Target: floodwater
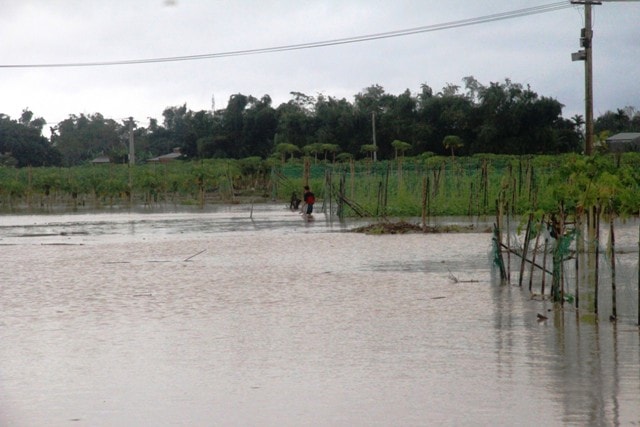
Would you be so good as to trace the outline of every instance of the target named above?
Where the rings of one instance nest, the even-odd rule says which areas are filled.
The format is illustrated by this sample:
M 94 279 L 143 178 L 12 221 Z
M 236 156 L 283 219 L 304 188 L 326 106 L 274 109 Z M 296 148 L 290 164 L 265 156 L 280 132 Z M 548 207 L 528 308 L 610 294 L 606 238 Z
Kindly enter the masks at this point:
M 550 303 L 531 299 L 527 290 L 498 283 L 490 262 L 491 237 L 488 233 L 373 236 L 344 232 L 353 225 L 329 221 L 319 212 L 311 223 L 277 205 L 250 209 L 246 206 L 223 207 L 206 212 L 116 213 L 0 217 L 0 426 L 400 426 L 455 425 L 487 426 L 640 425 L 640 332 L 630 316 L 616 323 L 580 321 L 572 310 L 553 310 Z M 544 313 L 549 319 L 538 321 L 537 313 Z

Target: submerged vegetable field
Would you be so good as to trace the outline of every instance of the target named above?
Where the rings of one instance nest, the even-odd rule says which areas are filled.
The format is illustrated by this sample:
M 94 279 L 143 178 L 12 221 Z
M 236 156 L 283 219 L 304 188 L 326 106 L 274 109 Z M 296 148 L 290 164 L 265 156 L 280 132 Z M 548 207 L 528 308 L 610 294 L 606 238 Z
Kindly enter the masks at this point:
M 49 211 L 57 209 L 74 209 L 82 206 L 96 208 L 134 205 L 232 203 L 271 201 L 287 202 L 295 191 L 299 196 L 303 185 L 308 183 L 321 203 L 346 216 L 396 217 L 454 215 L 493 215 L 499 203 L 512 214 L 523 215 L 533 212 L 554 212 L 562 204 L 564 212 L 606 201 L 618 214 L 635 215 L 640 211 L 640 155 L 635 152 L 621 155 L 602 155 L 591 157 L 575 155 L 541 156 L 519 156 L 479 155 L 471 157 L 457 157 L 399 158 L 393 161 L 336 163 L 321 162 L 310 159 L 282 163 L 256 158 L 237 160 L 223 159 L 130 166 L 121 164 L 91 165 L 68 168 L 17 168 L 0 167 L 0 209 L 5 212 L 20 211 Z

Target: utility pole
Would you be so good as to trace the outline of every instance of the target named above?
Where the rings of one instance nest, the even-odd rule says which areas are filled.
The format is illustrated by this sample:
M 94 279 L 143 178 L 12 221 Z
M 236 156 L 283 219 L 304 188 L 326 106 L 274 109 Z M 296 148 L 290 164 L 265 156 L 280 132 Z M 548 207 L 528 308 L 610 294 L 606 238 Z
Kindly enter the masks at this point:
M 129 165 L 134 167 L 135 163 L 135 154 L 134 145 L 133 124 L 134 122 L 132 117 L 129 117 Z
M 601 5 L 602 1 L 592 0 L 571 0 L 571 4 L 582 4 L 585 8 L 585 26 L 581 31 L 580 44 L 583 49 L 572 54 L 572 60 L 577 62 L 581 60 L 585 62 L 585 155 L 589 156 L 593 154 L 594 139 L 593 122 L 593 70 L 592 47 L 593 32 L 592 25 L 592 5 Z
M 373 162 L 377 161 L 377 152 L 376 135 L 375 116 L 375 112 L 372 112 L 372 139 L 374 148 L 373 155 Z
M 133 205 L 133 168 L 135 164 L 135 152 L 134 147 L 133 126 L 134 122 L 133 117 L 129 117 L 129 166 L 128 170 L 129 174 L 129 200 L 131 205 Z

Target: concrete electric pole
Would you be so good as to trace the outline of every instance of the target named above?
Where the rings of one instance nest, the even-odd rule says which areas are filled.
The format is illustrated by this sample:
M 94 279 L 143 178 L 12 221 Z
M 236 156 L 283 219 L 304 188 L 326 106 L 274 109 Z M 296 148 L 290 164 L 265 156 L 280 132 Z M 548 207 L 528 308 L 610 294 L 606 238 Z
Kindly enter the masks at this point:
M 377 149 L 376 134 L 375 113 L 376 112 L 372 112 L 372 140 L 374 148 L 373 155 L 372 157 L 374 162 L 377 161 Z
M 134 122 L 132 117 L 129 117 L 129 165 L 134 167 L 135 163 L 135 154 L 134 143 L 133 126 Z
M 600 5 L 602 1 L 590 0 L 571 0 L 571 4 L 582 4 L 585 8 L 585 26 L 581 31 L 580 44 L 583 49 L 572 54 L 572 61 L 585 61 L 585 155 L 593 155 L 594 138 L 593 123 L 593 80 L 592 41 L 593 37 L 592 20 L 592 5 Z

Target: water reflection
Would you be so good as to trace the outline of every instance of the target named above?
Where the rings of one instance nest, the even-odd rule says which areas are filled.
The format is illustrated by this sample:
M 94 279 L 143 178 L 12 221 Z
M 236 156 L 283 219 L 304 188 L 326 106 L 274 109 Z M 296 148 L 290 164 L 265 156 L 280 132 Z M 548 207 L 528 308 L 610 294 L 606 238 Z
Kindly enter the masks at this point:
M 629 425 L 640 423 L 640 350 L 638 329 L 631 324 L 589 323 L 577 320 L 575 311 L 558 311 L 546 302 L 532 301 L 519 287 L 498 285 L 489 261 L 489 234 L 370 236 L 342 232 L 348 225 L 323 220 L 321 215 L 310 225 L 295 214 L 275 207 L 254 211 L 252 219 L 241 209 L 204 213 L 97 215 L 65 217 L 3 217 L 0 281 L 0 424 L 37 426 L 66 425 L 426 425 Z M 544 313 L 548 320 L 538 321 L 537 313 Z

